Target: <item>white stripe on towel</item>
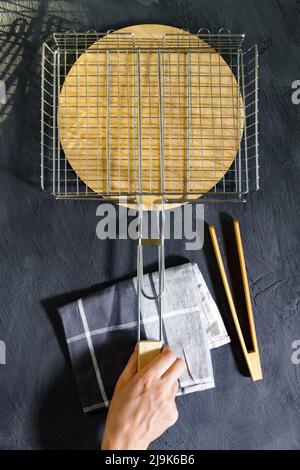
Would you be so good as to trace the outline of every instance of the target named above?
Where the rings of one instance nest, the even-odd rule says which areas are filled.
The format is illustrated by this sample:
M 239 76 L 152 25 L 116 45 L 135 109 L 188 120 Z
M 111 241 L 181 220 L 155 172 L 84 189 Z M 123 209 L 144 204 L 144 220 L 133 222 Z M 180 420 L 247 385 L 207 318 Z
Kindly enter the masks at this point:
M 111 331 L 115 331 L 134 327 L 137 325 L 137 321 L 133 321 L 127 323 L 109 326 L 89 331 L 90 336 L 98 335 L 106 333 Z M 199 306 L 195 306 L 197 307 L 193 307 L 181 309 L 162 314 L 164 319 L 178 316 L 188 314 L 199 311 Z M 71 337 L 67 339 L 67 343 L 69 344 L 85 338 L 87 334 L 83 333 Z M 156 315 L 142 320 L 141 324 L 147 324 L 152 323 L 158 320 L 158 316 Z
M 108 407 L 103 403 L 97 403 L 92 405 L 84 407 L 83 406 L 83 411 L 86 413 L 88 413 L 92 411 L 106 407 Z
M 91 335 L 89 330 L 87 321 L 83 306 L 82 299 L 78 299 L 78 306 L 85 333 L 85 337 L 86 337 L 90 352 L 97 380 L 104 405 L 107 407 L 109 406 L 109 403 L 104 387 L 100 372 L 95 353 L 93 345 L 91 338 Z

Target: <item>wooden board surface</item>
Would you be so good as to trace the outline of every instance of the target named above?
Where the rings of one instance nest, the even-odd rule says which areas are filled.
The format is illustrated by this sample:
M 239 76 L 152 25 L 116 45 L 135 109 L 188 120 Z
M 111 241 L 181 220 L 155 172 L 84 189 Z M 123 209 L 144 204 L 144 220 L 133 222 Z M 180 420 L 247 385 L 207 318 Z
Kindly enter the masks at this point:
M 121 29 L 117 33 L 134 33 L 136 44 L 146 38 L 155 45 L 157 40 L 167 34 L 179 39 L 178 45 L 188 38 L 194 47 L 189 54 L 174 51 L 166 53 L 158 59 L 157 53 L 141 49 L 139 55 L 128 52 L 106 51 L 106 38 L 101 38 L 93 44 L 79 57 L 71 68 L 61 89 L 59 100 L 59 114 L 58 119 L 61 143 L 66 157 L 74 170 L 83 182 L 92 190 L 98 193 L 111 193 L 110 198 L 117 198 L 117 194 L 138 192 L 140 187 L 139 172 L 139 147 L 141 152 L 141 177 L 143 193 L 157 194 L 143 196 L 143 209 L 151 209 L 162 200 L 158 195 L 161 191 L 163 175 L 164 190 L 169 197 L 197 199 L 216 185 L 230 167 L 236 155 L 244 123 L 244 109 L 236 80 L 230 68 L 217 52 L 197 37 L 176 28 L 162 25 L 138 25 Z M 140 64 L 140 72 L 138 75 L 138 60 Z M 162 172 L 162 154 L 164 163 Z

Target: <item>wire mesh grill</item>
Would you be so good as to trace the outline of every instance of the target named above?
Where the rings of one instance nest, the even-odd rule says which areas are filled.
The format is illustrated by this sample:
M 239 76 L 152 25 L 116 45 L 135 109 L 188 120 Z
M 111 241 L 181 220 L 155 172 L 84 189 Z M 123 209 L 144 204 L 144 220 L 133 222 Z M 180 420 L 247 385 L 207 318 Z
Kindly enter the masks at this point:
M 258 55 L 256 45 L 243 52 L 244 35 L 225 33 L 212 34 L 201 30 L 198 34 L 168 34 L 161 38 L 137 38 L 132 34 L 123 33 L 70 32 L 53 34 L 42 47 L 41 114 L 41 180 L 43 188 L 59 198 L 112 198 L 136 201 L 142 196 L 163 197 L 165 202 L 188 201 L 198 199 L 208 201 L 243 201 L 248 193 L 259 188 L 258 139 Z

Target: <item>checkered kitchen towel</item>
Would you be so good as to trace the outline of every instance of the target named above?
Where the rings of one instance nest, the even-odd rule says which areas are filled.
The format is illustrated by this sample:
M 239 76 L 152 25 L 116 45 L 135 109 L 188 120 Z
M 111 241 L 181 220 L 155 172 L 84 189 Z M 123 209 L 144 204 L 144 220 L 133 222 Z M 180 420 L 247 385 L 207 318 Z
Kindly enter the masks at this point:
M 115 384 L 135 345 L 137 337 L 137 306 L 136 279 L 120 282 L 93 295 L 69 304 L 59 309 L 70 354 L 72 366 L 84 412 L 88 412 L 109 406 Z M 169 344 L 177 355 L 185 360 L 187 367 L 179 381 L 179 395 L 215 387 L 210 349 L 224 345 L 230 341 L 216 305 L 196 264 L 189 264 L 167 269 L 165 275 L 163 328 L 164 342 Z M 142 338 L 158 338 L 158 311 L 156 302 L 143 298 L 142 309 Z M 158 273 L 144 275 L 144 290 L 153 296 L 158 290 Z

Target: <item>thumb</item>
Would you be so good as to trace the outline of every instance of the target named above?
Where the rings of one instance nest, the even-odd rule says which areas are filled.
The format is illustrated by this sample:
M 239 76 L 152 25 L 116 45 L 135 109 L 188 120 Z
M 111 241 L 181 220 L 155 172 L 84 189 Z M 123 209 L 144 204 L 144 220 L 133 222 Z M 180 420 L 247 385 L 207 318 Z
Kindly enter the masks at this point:
M 120 376 L 117 383 L 116 388 L 121 388 L 127 384 L 133 377 L 136 374 L 137 370 L 137 346 L 135 346 L 135 348 L 128 361 L 128 362 Z

